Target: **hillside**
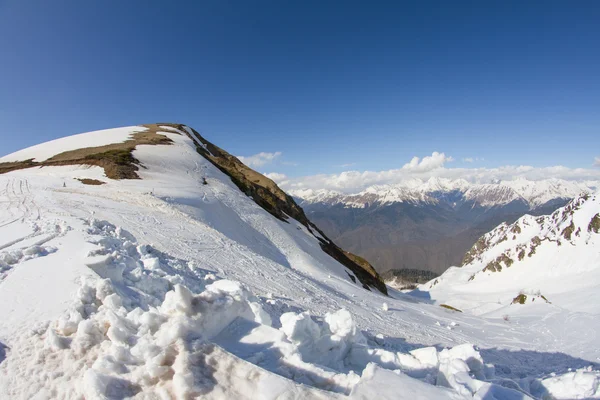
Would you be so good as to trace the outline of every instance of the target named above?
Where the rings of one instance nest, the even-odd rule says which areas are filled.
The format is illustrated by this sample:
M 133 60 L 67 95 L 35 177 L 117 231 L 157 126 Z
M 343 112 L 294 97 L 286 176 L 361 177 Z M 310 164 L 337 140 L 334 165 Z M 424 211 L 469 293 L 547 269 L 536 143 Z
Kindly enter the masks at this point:
M 123 128 L 113 131 L 84 134 L 85 138 L 75 137 L 27 149 L 7 156 L 0 159 L 0 173 L 29 168 L 70 165 L 79 165 L 98 166 L 104 169 L 105 176 L 114 179 L 140 179 L 137 171 L 144 165 L 132 155 L 137 146 L 148 145 L 172 145 L 174 141 L 163 134 L 157 133 L 161 130 L 187 136 L 192 140 L 198 153 L 231 178 L 232 182 L 242 191 L 252 198 L 258 205 L 277 218 L 284 221 L 291 217 L 304 226 L 318 241 L 324 251 L 351 271 L 349 275 L 355 282 L 357 278 L 366 290 L 372 286 L 386 294 L 386 288 L 372 266 L 365 261 L 359 264 L 346 254 L 330 240 L 313 224 L 306 217 L 302 209 L 270 179 L 254 171 L 243 164 L 236 158 L 201 137 L 196 131 L 183 125 L 163 123 L 146 125 L 142 127 Z M 125 137 L 124 141 L 97 146 L 73 148 L 77 146 L 87 145 L 94 140 L 102 141 L 102 136 L 110 140 Z M 64 150 L 53 154 L 45 154 L 55 149 Z M 96 185 L 103 181 L 95 180 Z
M 600 194 L 596 192 L 578 197 L 549 215 L 536 217 L 527 214 L 512 224 L 503 224 L 481 237 L 465 255 L 461 267 L 453 267 L 437 278 L 422 286 L 422 290 L 428 290 L 432 298 L 447 301 L 478 314 L 502 311 L 524 302 L 535 301 L 573 311 L 600 314 L 598 303 L 592 300 L 600 285 Z
M 483 318 L 441 307 L 426 297 L 409 296 L 383 287 L 366 261 L 339 248 L 322 234 L 291 198 L 270 181 L 249 168 L 184 125 L 162 123 L 75 135 L 29 148 L 0 159 L 3 169 L 0 181 L 0 251 L 0 398 L 171 399 L 201 398 L 270 399 L 368 399 L 502 399 L 599 397 L 600 369 L 597 342 L 597 320 L 572 312 L 568 336 L 555 324 L 531 326 L 515 317 L 508 323 L 499 318 Z

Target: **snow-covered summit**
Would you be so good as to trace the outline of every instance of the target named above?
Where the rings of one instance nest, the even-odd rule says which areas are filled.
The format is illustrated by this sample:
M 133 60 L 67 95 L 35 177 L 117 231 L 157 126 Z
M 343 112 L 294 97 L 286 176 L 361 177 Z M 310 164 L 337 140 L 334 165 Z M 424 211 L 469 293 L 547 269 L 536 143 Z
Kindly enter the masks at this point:
M 512 180 L 505 180 L 486 183 L 472 183 L 462 179 L 453 180 L 445 178 L 432 177 L 427 180 L 415 178 L 397 184 L 379 185 L 371 186 L 358 193 L 343 193 L 324 189 L 316 190 L 291 190 L 292 194 L 301 199 L 304 204 L 322 203 L 327 204 L 343 204 L 349 207 L 363 207 L 367 205 L 397 203 L 405 202 L 434 204 L 440 201 L 440 195 L 445 194 L 459 195 L 462 202 L 470 201 L 481 207 L 503 206 L 515 202 L 520 202 L 530 209 L 534 209 L 554 201 L 571 199 L 582 193 L 589 193 L 597 187 L 597 182 L 574 182 L 553 178 L 535 181 L 520 178 Z M 457 197 L 453 196 L 453 206 Z

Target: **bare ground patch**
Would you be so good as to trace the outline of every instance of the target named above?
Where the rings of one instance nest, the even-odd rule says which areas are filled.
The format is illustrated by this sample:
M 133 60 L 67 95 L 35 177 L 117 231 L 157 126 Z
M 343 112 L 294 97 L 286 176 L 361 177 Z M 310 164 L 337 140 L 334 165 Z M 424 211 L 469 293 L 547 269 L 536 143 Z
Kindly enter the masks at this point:
M 141 125 L 147 127 L 148 131 L 133 133 L 130 139 L 123 142 L 94 147 L 83 148 L 57 154 L 49 159 L 41 162 L 36 162 L 32 159 L 16 162 L 0 163 L 0 174 L 16 170 L 37 167 L 51 166 L 80 165 L 98 166 L 103 168 L 107 177 L 113 179 L 140 179 L 137 172 L 142 165 L 132 154 L 137 145 L 169 145 L 173 143 L 171 139 L 157 132 L 161 131 L 158 124 Z
M 103 185 L 107 183 L 99 180 L 87 178 L 74 178 L 84 184 L 89 185 Z
M 462 312 L 461 310 L 446 304 L 440 304 L 440 308 L 441 307 L 452 311 L 459 312 L 463 313 Z

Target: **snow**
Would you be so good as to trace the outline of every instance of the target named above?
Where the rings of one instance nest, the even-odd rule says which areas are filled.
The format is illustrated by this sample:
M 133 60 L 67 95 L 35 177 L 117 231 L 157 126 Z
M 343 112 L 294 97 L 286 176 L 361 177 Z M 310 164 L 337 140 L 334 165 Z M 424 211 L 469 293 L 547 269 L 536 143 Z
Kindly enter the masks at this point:
M 128 140 L 133 133 L 146 131 L 147 128 L 139 126 L 134 127 L 127 127 L 103 130 L 79 134 L 61 138 L 25 149 L 5 156 L 0 158 L 0 162 L 24 161 L 30 159 L 37 162 L 41 162 L 63 152 L 89 147 L 95 147 L 115 143 L 119 143 Z
M 535 206 L 542 205 L 554 199 L 570 199 L 579 195 L 579 194 L 592 191 L 597 184 L 575 182 L 552 178 L 537 182 L 533 182 L 522 178 L 502 181 L 502 185 L 509 187 L 517 192 L 531 204 Z
M 432 298 L 441 302 L 446 301 L 462 310 L 466 309 L 477 314 L 508 312 L 507 308 L 514 308 L 511 301 L 521 293 L 527 296 L 526 305 L 540 305 L 548 312 L 558 312 L 562 309 L 600 315 L 600 304 L 588 301 L 600 287 L 600 253 L 596 250 L 600 244 L 600 235 L 587 230 L 593 216 L 600 212 L 600 197 L 597 192 L 586 200 L 579 198 L 557 210 L 550 216 L 540 217 L 524 216 L 510 226 L 503 224 L 483 237 L 488 243 L 486 250 L 469 264 L 459 268 L 451 268 L 435 281 L 422 285 L 420 290 L 427 290 Z M 484 269 L 492 262 L 503 255 L 513 261 L 509 267 L 505 262 L 501 271 L 492 272 Z M 565 237 L 565 229 L 573 224 L 573 233 L 570 239 Z M 539 245 L 534 244 L 539 237 Z
M 564 307 L 559 293 L 553 293 L 552 304 L 501 305 L 488 314 L 460 313 L 441 308 L 429 298 L 435 291 L 410 296 L 391 289 L 389 298 L 366 290 L 348 278 L 347 270 L 321 250 L 318 239 L 291 218 L 289 223 L 278 221 L 238 190 L 229 178 L 196 153 L 194 139 L 167 128 L 164 133 L 175 142 L 172 146 L 138 146 L 134 154 L 144 165 L 139 180 L 114 181 L 103 176 L 102 169 L 76 166 L 35 168 L 0 175 L 0 201 L 8 206 L 0 210 L 0 334 L 0 398 L 194 398 L 337 399 L 341 398 L 522 399 L 528 396 L 564 398 L 600 398 L 596 314 Z M 101 177 L 108 183 L 100 187 L 84 185 L 72 178 Z M 583 205 L 573 218 L 581 225 L 594 210 Z M 63 151 L 76 145 L 66 140 L 46 153 Z M 573 240 L 578 244 L 597 243 L 587 233 Z M 589 281 L 589 266 L 578 269 Z M 498 302 L 495 293 L 485 301 Z M 542 256 L 547 243 L 536 250 Z M 508 322 L 499 313 L 510 313 Z
M 558 376 L 548 378 L 541 381 L 539 391 L 539 395 L 550 394 L 557 399 L 576 399 L 597 398 L 600 394 L 600 379 L 597 373 L 592 372 L 590 368 L 586 368 Z
M 573 198 L 582 193 L 588 193 L 592 191 L 598 186 L 598 182 L 575 182 L 552 178 L 536 181 L 532 181 L 521 178 L 513 180 L 498 181 L 492 183 L 470 182 L 463 179 L 451 179 L 432 177 L 425 181 L 417 178 L 410 179 L 396 184 L 380 185 L 371 186 L 358 193 L 345 193 L 324 189 L 293 189 L 289 193 L 301 199 L 303 204 L 321 203 L 330 205 L 343 204 L 347 207 L 354 208 L 363 208 L 371 204 L 415 203 L 438 204 L 436 196 L 442 193 L 451 193 L 456 192 L 461 193 L 465 201 L 474 201 L 479 205 L 487 208 L 506 205 L 514 201 L 520 201 L 533 209 L 554 200 L 564 200 Z

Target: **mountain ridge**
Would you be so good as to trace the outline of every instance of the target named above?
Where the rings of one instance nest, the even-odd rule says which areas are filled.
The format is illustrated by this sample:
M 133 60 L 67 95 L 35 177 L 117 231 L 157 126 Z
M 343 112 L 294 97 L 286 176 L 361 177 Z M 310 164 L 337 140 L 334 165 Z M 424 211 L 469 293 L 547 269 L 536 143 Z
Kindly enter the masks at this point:
M 209 161 L 229 177 L 236 186 L 254 200 L 259 206 L 279 220 L 286 222 L 290 218 L 297 220 L 318 240 L 323 251 L 353 273 L 348 275 L 354 282 L 357 278 L 365 289 L 374 288 L 387 295 L 387 289 L 383 281 L 373 267 L 366 260 L 340 248 L 306 217 L 303 210 L 295 203 L 294 199 L 283 191 L 270 179 L 246 166 L 238 159 L 202 137 L 198 132 L 184 124 L 163 122 L 141 125 L 137 127 L 127 127 L 69 136 L 25 149 L 0 158 L 0 174 L 23 169 L 57 166 L 80 165 L 97 166 L 102 167 L 107 178 L 116 179 L 140 179 L 137 171 L 144 166 L 132 155 L 138 145 L 171 145 L 173 141 L 159 132 L 163 131 L 185 135 L 194 143 L 197 153 Z M 131 130 L 130 136 L 124 140 L 98 146 L 83 147 L 90 135 L 109 134 L 114 131 L 121 135 L 123 130 Z M 47 148 L 70 140 L 76 140 L 75 148 L 62 148 L 46 157 L 34 157 L 30 156 L 42 152 L 54 152 Z M 102 142 L 102 138 L 97 138 L 98 142 Z M 77 143 L 83 146 L 77 149 Z
M 361 208 L 376 204 L 384 204 L 408 202 L 414 203 L 437 204 L 441 201 L 440 194 L 446 193 L 461 194 L 464 202 L 471 200 L 485 207 L 489 207 L 505 205 L 515 201 L 523 201 L 531 210 L 558 199 L 571 199 L 584 192 L 591 192 L 600 186 L 600 182 L 591 181 L 585 182 L 575 182 L 555 178 L 551 178 L 535 181 L 522 178 L 484 183 L 470 183 L 463 179 L 454 180 L 443 178 L 432 177 L 425 181 L 417 178 L 411 179 L 401 183 L 384 185 L 373 185 L 357 193 L 344 193 L 340 191 L 324 189 L 300 189 L 290 190 L 290 194 L 300 199 L 302 204 L 309 204 L 322 203 L 332 205 L 341 204 L 348 207 Z
M 528 297 L 542 296 L 545 300 L 573 310 L 587 310 L 594 313 L 600 312 L 585 296 L 574 292 L 583 292 L 598 285 L 600 258 L 595 250 L 600 242 L 600 191 L 579 196 L 548 215 L 537 216 L 525 215 L 511 224 L 503 223 L 481 237 L 465 255 L 460 267 L 452 267 L 439 277 L 420 286 L 421 290 L 427 290 L 436 298 L 447 300 L 456 296 L 455 303 L 462 306 L 459 293 L 481 293 L 483 303 L 487 291 L 498 292 L 499 302 L 498 307 L 516 303 L 521 304 Z M 478 312 L 491 312 L 495 307 L 480 305 Z

